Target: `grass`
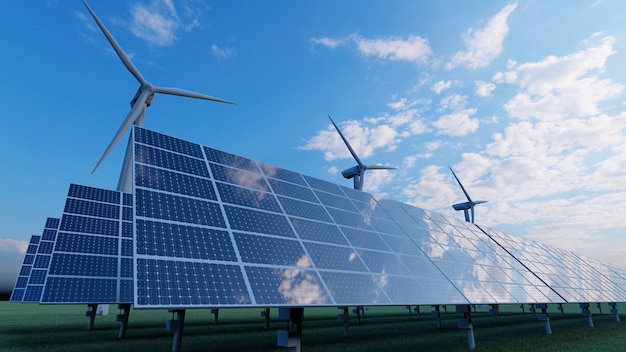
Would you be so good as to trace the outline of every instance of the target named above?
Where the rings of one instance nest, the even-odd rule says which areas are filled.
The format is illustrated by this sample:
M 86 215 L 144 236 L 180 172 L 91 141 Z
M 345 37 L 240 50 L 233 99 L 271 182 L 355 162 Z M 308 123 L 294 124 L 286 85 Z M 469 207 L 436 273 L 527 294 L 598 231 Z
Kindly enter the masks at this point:
M 111 306 L 110 315 L 97 317 L 93 331 L 86 331 L 87 319 L 84 315 L 87 306 L 46 306 L 0 302 L 0 352 L 19 352 L 41 350 L 52 352 L 105 351 L 171 351 L 173 334 L 165 331 L 165 321 L 172 318 L 172 314 L 165 311 L 132 310 L 126 339 L 117 339 L 119 325 L 115 320 L 116 308 Z M 409 315 L 405 307 L 371 307 L 358 326 L 351 318 L 350 337 L 343 337 L 343 325 L 335 316 L 341 312 L 335 308 L 306 308 L 303 335 L 303 346 L 307 351 L 374 351 L 409 350 L 442 351 L 468 351 L 467 334 L 456 327 L 456 319 L 461 315 L 454 312 L 454 307 L 449 305 L 447 314 L 442 311 L 442 328 L 438 329 L 430 307 L 422 307 L 421 321 L 415 314 Z M 472 314 L 477 351 L 626 351 L 624 340 L 626 325 L 616 323 L 604 304 L 604 315 L 600 315 L 594 305 L 592 309 L 595 328 L 589 328 L 577 305 L 565 305 L 565 315 L 561 316 L 555 305 L 549 306 L 553 335 L 546 335 L 543 322 L 534 320 L 529 313 L 522 314 L 517 305 L 500 306 L 501 312 L 497 323 L 493 323 L 493 318 L 484 308 Z M 277 310 L 273 308 L 271 328 L 266 330 L 259 309 L 221 309 L 219 324 L 213 324 L 213 317 L 208 310 L 187 310 L 182 351 L 289 351 L 276 345 L 276 330 L 286 328 L 287 323 L 276 319 Z M 626 312 L 626 305 L 618 305 L 618 309 Z

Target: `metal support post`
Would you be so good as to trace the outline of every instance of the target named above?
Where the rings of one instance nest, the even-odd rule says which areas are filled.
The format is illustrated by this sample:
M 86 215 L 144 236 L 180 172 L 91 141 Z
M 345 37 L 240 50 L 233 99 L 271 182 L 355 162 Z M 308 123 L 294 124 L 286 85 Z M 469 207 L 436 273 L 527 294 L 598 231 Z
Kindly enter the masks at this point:
M 215 315 L 214 316 L 214 323 L 217 324 L 218 324 L 219 314 L 219 309 L 211 309 L 211 314 Z
M 270 327 L 270 308 L 268 307 L 261 311 L 261 317 L 264 317 L 265 319 L 265 329 L 269 329 Z
M 543 303 L 539 303 L 541 304 L 532 305 L 533 312 L 535 316 L 535 319 L 546 322 L 545 323 L 545 328 L 546 334 L 550 335 L 552 333 L 549 316 L 547 312 L 547 304 Z M 541 309 L 541 313 L 536 313 L 534 310 L 537 309 Z
M 457 325 L 459 329 L 463 329 L 467 331 L 468 345 L 470 350 L 475 350 L 475 341 L 474 337 L 473 326 L 471 318 L 471 305 L 456 305 L 456 312 L 463 313 L 463 318 L 457 319 Z
M 497 323 L 498 319 L 499 309 L 499 305 L 497 304 L 492 304 L 491 306 L 490 313 L 493 315 L 493 319 L 494 323 Z
M 524 304 L 520 304 L 520 307 L 522 311 L 522 313 L 525 313 L 525 309 Z
M 437 328 L 441 328 L 442 326 L 441 321 L 440 310 L 440 306 L 438 305 L 432 305 L 431 308 L 432 306 L 435 310 L 431 312 L 432 316 L 433 316 L 436 318 L 437 322 Z
M 98 304 L 88 304 L 87 309 L 85 316 L 89 318 L 87 329 L 88 331 L 92 331 L 93 329 L 94 324 L 97 311 Z
M 558 304 L 558 309 L 561 313 L 561 316 L 564 316 L 564 313 L 563 304 L 561 303 Z
M 596 306 L 599 311 L 600 315 L 602 315 L 603 314 L 602 309 L 601 303 L 597 303 Z
M 594 326 L 591 312 L 589 308 L 589 303 L 580 303 L 579 306 L 581 310 L 583 317 L 587 317 L 588 326 L 591 328 L 595 327 Z
M 614 316 L 617 323 L 620 323 L 620 319 L 617 308 L 616 309 L 616 304 L 615 302 L 612 302 L 608 303 L 611 308 L 610 311 Z
M 406 308 L 408 310 L 408 314 L 411 315 L 412 313 L 411 309 L 413 308 L 409 305 L 407 305 Z
M 120 322 L 120 328 L 118 336 L 121 339 L 125 337 L 128 324 L 128 322 L 130 311 L 131 304 L 119 304 L 118 309 L 122 311 L 116 317 L 116 321 Z
M 530 306 L 529 311 L 533 313 L 533 319 L 537 320 L 537 316 L 535 304 L 530 304 Z
M 278 330 L 277 345 L 284 347 L 291 347 L 293 352 L 301 352 L 302 348 L 302 330 L 303 312 L 303 308 L 279 308 L 278 317 L 282 320 L 288 320 L 288 330 Z
M 447 310 L 447 306 L 445 305 L 443 305 L 444 311 L 445 313 L 449 312 Z
M 169 311 L 176 315 L 176 319 L 171 319 L 166 322 L 166 330 L 174 333 L 173 343 L 172 348 L 172 352 L 180 352 L 182 343 L 184 323 L 185 317 L 185 310 L 171 310 Z
M 417 319 L 420 320 L 421 320 L 421 316 L 420 307 L 418 304 L 416 307 L 415 305 L 414 311 L 415 311 L 417 315 Z
M 342 314 L 337 315 L 338 320 L 343 322 L 344 330 L 344 336 L 349 336 L 349 307 L 339 307 L 339 309 L 342 309 Z
M 364 315 L 364 306 L 358 306 L 353 309 L 353 313 L 355 313 L 357 318 L 357 324 L 360 324 L 361 320 L 361 315 Z

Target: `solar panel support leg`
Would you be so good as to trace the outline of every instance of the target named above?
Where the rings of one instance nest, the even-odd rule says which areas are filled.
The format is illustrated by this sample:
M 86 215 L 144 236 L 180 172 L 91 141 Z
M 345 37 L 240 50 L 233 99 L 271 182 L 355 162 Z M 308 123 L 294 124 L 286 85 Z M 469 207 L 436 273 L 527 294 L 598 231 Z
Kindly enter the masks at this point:
M 270 327 L 270 308 L 268 307 L 261 311 L 261 316 L 265 318 L 265 329 L 269 329 Z
M 441 328 L 442 326 L 441 322 L 440 307 L 439 305 L 432 305 L 431 308 L 432 306 L 435 310 L 431 312 L 432 316 L 433 316 L 436 318 L 437 324 L 437 328 Z
M 211 309 L 211 314 L 215 315 L 214 316 L 214 324 L 218 324 L 219 314 L 219 309 Z
M 547 312 L 547 304 L 543 303 L 540 304 L 532 305 L 533 311 L 534 316 L 535 314 L 535 319 L 546 322 L 545 323 L 545 330 L 547 335 L 553 334 L 552 333 L 549 316 Z M 535 313 L 534 309 L 541 309 L 541 313 Z
M 537 320 L 538 319 L 537 316 L 535 304 L 530 304 L 530 306 L 529 311 L 532 312 L 533 316 L 533 319 Z
M 418 304 L 414 309 L 417 315 L 418 322 L 420 319 L 421 321 L 421 316 L 420 307 Z
M 172 348 L 172 352 L 180 352 L 182 343 L 184 323 L 185 317 L 185 310 L 171 310 L 169 311 L 176 315 L 176 319 L 168 320 L 166 323 L 166 330 L 174 333 Z
M 338 308 L 342 310 L 342 314 L 337 315 L 338 320 L 343 322 L 344 330 L 344 336 L 349 336 L 349 307 L 340 307 Z
M 463 314 L 463 318 L 457 319 L 457 325 L 459 329 L 463 329 L 467 331 L 468 345 L 470 350 L 475 350 L 475 341 L 474 337 L 473 326 L 471 318 L 471 313 L 472 307 L 469 305 L 456 305 L 456 311 Z
M 498 304 L 494 304 L 492 305 L 491 306 L 490 313 L 492 313 L 493 317 L 494 323 L 497 323 L 498 319 L 499 310 L 499 306 Z
M 596 306 L 599 311 L 600 315 L 603 315 L 601 303 L 597 303 Z
M 563 304 L 561 303 L 558 304 L 558 309 L 561 313 L 561 316 L 564 316 L 564 313 Z
M 301 352 L 302 348 L 302 330 L 303 312 L 303 308 L 279 308 L 278 317 L 282 320 L 289 320 L 288 330 L 278 330 L 277 343 L 278 346 L 287 347 L 291 347 L 293 352 Z
M 357 324 L 360 324 L 361 320 L 361 314 L 363 313 L 364 316 L 364 306 L 357 306 L 353 311 L 356 315 L 356 320 Z
M 608 304 L 610 307 L 611 308 L 610 311 L 614 316 L 616 322 L 619 323 L 620 323 L 620 319 L 616 305 L 616 303 L 614 302 L 609 302 Z
M 85 316 L 89 318 L 87 329 L 88 331 L 92 331 L 93 329 L 94 324 L 97 311 L 98 304 L 88 304 L 87 309 Z
M 525 308 L 524 304 L 520 304 L 520 307 L 522 311 L 522 313 L 525 313 Z
M 117 315 L 116 320 L 121 323 L 120 324 L 120 328 L 118 336 L 121 339 L 125 337 L 127 328 L 131 305 L 129 304 L 118 304 L 118 309 L 122 310 L 122 313 Z
M 594 326 L 591 312 L 589 308 L 589 303 L 580 303 L 579 306 L 581 310 L 583 317 L 587 317 L 588 326 L 591 328 L 595 327 Z

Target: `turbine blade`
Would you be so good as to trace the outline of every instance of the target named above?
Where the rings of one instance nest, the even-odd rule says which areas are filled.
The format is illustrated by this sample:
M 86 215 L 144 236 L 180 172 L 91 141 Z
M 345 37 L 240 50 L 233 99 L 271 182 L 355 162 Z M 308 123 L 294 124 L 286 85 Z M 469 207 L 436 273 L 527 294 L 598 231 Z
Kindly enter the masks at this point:
M 486 203 L 489 201 L 475 201 L 474 203 L 475 205 L 480 204 Z
M 143 85 L 147 82 L 143 77 L 139 71 L 134 65 L 128 56 L 127 56 L 119 45 L 94 12 L 90 7 L 85 0 L 82 1 L 90 13 L 105 36 L 125 66 L 136 79 Z
M 186 97 L 201 99 L 219 102 L 230 104 L 236 104 L 233 102 L 229 101 L 194 92 L 176 88 L 159 87 L 155 87 L 154 90 L 157 93 L 172 95 Z
M 470 197 L 469 195 L 460 181 L 454 172 L 451 167 L 449 167 L 450 171 L 451 171 L 455 178 L 462 190 L 466 197 L 469 202 L 473 202 Z
M 359 166 L 364 166 L 351 146 L 341 131 L 335 123 L 330 115 L 328 115 L 329 118 L 331 122 L 339 134 L 342 139 L 349 150 L 351 154 L 356 161 Z
M 148 96 L 151 93 L 145 89 L 141 94 L 137 100 L 129 113 L 123 123 L 120 127 L 104 153 L 94 168 L 92 174 L 94 173 L 110 153 L 115 146 L 134 122 L 136 121 L 141 114 L 145 108 L 145 103 Z
M 394 167 L 390 167 L 382 165 L 367 165 L 369 166 L 365 166 L 366 170 L 395 170 L 398 168 Z

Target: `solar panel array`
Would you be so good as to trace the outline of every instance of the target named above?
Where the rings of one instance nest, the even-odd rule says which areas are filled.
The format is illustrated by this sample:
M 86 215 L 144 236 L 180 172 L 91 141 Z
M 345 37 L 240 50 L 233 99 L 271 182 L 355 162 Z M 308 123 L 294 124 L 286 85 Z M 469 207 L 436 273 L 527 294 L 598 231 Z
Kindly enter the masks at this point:
M 137 127 L 133 129 L 134 195 L 84 186 L 70 185 L 62 219 L 48 219 L 43 235 L 32 237 L 11 301 L 50 303 L 134 303 L 136 308 L 153 308 L 390 305 L 545 303 L 626 301 L 626 269 L 606 264 L 559 249 L 390 200 L 200 145 Z
M 32 236 L 26 252 L 25 258 L 13 290 L 10 300 L 14 302 L 39 302 L 42 294 L 55 241 L 60 220 L 55 218 L 48 218 L 42 236 L 36 235 Z
M 68 194 L 51 258 L 44 291 L 40 303 L 86 303 L 132 303 L 132 267 L 132 196 L 119 192 L 72 184 L 69 188 Z
M 551 250 L 537 257 L 540 248 L 518 246 L 519 253 L 496 242 L 505 234 L 492 231 L 490 236 L 475 225 L 390 200 L 376 199 L 372 195 L 259 162 L 140 128 L 134 127 L 134 190 L 136 219 L 135 266 L 136 289 L 134 305 L 139 308 L 175 307 L 371 305 L 570 302 L 588 298 L 593 301 L 611 301 L 615 298 L 625 298 L 626 287 L 598 273 L 600 284 L 575 285 L 576 272 L 585 272 L 588 280 L 592 267 L 567 252 Z M 560 263 L 550 261 L 551 270 L 541 269 L 542 261 L 551 253 L 563 259 Z M 559 279 L 557 273 L 566 265 L 570 265 L 567 280 Z

